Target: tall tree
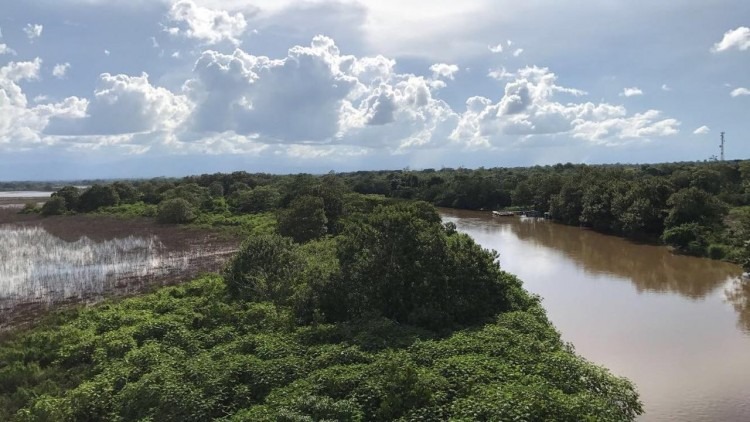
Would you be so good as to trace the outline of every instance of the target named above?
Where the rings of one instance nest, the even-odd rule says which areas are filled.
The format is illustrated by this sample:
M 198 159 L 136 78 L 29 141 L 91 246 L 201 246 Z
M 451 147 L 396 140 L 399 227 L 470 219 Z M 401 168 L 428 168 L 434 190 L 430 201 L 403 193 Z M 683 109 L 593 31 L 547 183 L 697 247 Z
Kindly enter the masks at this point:
M 287 209 L 280 212 L 278 218 L 278 230 L 281 235 L 289 237 L 300 243 L 306 242 L 313 239 L 319 238 L 327 232 L 327 219 L 325 213 L 324 202 L 322 198 L 309 195 L 304 195 L 292 201 Z

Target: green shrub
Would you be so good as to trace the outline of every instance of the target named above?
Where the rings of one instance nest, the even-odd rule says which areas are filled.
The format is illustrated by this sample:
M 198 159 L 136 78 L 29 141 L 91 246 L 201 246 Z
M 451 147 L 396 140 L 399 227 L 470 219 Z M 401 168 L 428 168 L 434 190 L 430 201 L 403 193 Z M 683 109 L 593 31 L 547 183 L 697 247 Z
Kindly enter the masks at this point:
M 161 223 L 172 224 L 181 224 L 188 223 L 194 220 L 196 217 L 193 207 L 190 202 L 182 198 L 175 198 L 164 201 L 159 205 L 157 215 L 157 221 Z
M 259 186 L 251 190 L 244 190 L 236 192 L 232 198 L 232 203 L 237 211 L 243 213 L 260 213 L 273 210 L 278 207 L 281 197 L 278 189 L 268 186 Z
M 271 301 L 278 304 L 288 303 L 294 291 L 295 284 L 298 280 L 302 270 L 303 260 L 296 247 L 288 238 L 284 238 L 278 235 L 250 237 L 242 246 L 240 250 L 227 265 L 224 274 L 228 290 L 233 297 L 256 301 Z
M 27 202 L 25 203 L 23 208 L 18 212 L 21 214 L 35 214 L 40 212 L 41 210 L 37 203 L 38 202 Z
M 203 228 L 215 228 L 222 229 L 236 235 L 248 237 L 262 235 L 269 235 L 276 232 L 276 219 L 274 215 L 270 213 L 234 215 L 202 213 L 196 219 L 192 221 L 193 225 Z
M 213 276 L 139 297 L 82 309 L 63 321 L 41 324 L 27 332 L 20 332 L 0 343 L 0 421 L 142 420 L 179 421 L 227 420 L 246 421 L 298 421 L 329 420 L 352 421 L 421 420 L 559 420 L 631 421 L 643 411 L 632 384 L 576 356 L 535 304 L 529 310 L 503 313 L 489 323 L 443 336 L 382 318 L 337 324 L 295 325 L 289 318 L 288 308 L 270 303 L 238 301 L 227 297 L 225 281 Z M 299 247 L 277 236 L 265 250 L 282 250 L 262 265 L 250 265 L 257 274 Z
M 319 238 L 327 232 L 327 226 L 328 221 L 326 217 L 324 203 L 323 199 L 317 196 L 305 195 L 296 199 L 291 202 L 288 209 L 284 210 L 279 214 L 278 221 L 278 229 L 280 234 L 291 238 L 300 243 Z
M 64 198 L 68 210 L 70 211 L 78 209 L 81 196 L 81 192 L 80 189 L 74 186 L 65 186 L 52 194 L 51 197 L 60 197 Z
M 708 255 L 711 259 L 715 259 L 720 260 L 726 258 L 729 253 L 729 249 L 727 246 L 718 244 L 711 244 L 707 250 Z
M 665 230 L 662 239 L 665 243 L 674 247 L 683 252 L 698 255 L 702 255 L 705 251 L 707 244 L 706 238 L 708 230 L 704 227 L 696 223 L 687 223 Z
M 103 185 L 95 184 L 83 192 L 80 196 L 77 209 L 83 212 L 92 212 L 102 207 L 106 207 L 118 205 L 120 198 L 115 188 L 110 185 Z
M 67 213 L 67 208 L 65 199 L 61 196 L 57 196 L 51 198 L 42 206 L 41 213 L 44 216 L 61 215 Z
M 146 204 L 143 201 L 131 204 L 121 204 L 117 206 L 100 208 L 97 213 L 101 214 L 112 215 L 129 218 L 136 217 L 156 217 L 158 212 L 158 208 L 156 205 Z

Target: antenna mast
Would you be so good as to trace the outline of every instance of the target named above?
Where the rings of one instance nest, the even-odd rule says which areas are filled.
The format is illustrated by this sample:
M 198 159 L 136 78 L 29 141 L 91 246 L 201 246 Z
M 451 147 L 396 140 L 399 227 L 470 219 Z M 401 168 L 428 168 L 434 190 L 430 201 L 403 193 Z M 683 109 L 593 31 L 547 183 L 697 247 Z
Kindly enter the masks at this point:
M 724 161 L 725 159 L 725 152 L 724 154 L 725 148 L 725 140 L 724 135 L 725 137 L 725 132 L 721 132 L 721 140 L 720 149 L 721 153 L 720 157 L 721 161 Z

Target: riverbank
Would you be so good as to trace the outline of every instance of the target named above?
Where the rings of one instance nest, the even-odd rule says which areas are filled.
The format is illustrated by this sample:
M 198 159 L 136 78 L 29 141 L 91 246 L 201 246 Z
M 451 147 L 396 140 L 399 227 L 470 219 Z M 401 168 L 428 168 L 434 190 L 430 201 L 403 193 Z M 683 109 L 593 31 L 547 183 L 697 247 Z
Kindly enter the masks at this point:
M 664 246 L 670 249 L 673 253 L 688 256 L 700 257 L 732 263 L 742 266 L 747 260 L 745 248 L 735 247 L 724 244 L 724 242 L 701 247 L 682 247 L 667 243 L 661 236 L 640 232 L 626 234 L 608 229 L 601 229 L 581 224 L 571 224 L 547 215 L 545 218 L 559 224 L 591 230 L 606 235 L 657 246 Z M 724 222 L 725 226 L 744 233 L 742 226 L 748 224 L 743 219 L 746 213 L 750 212 L 750 207 L 736 207 L 729 211 Z M 509 209 L 503 208 L 495 212 L 503 213 Z M 518 218 L 517 214 L 512 215 Z M 460 210 L 455 208 L 445 208 Z M 515 207 L 520 209 L 524 207 Z

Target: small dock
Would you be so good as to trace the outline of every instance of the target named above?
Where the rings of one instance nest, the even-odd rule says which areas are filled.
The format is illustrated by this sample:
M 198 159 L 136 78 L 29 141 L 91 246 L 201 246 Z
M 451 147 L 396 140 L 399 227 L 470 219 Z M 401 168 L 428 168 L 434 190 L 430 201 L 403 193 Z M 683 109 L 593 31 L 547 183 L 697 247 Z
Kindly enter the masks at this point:
M 496 217 L 507 217 L 520 216 L 534 218 L 538 218 L 542 216 L 540 213 L 534 210 L 517 210 L 515 211 L 492 211 L 492 215 Z

